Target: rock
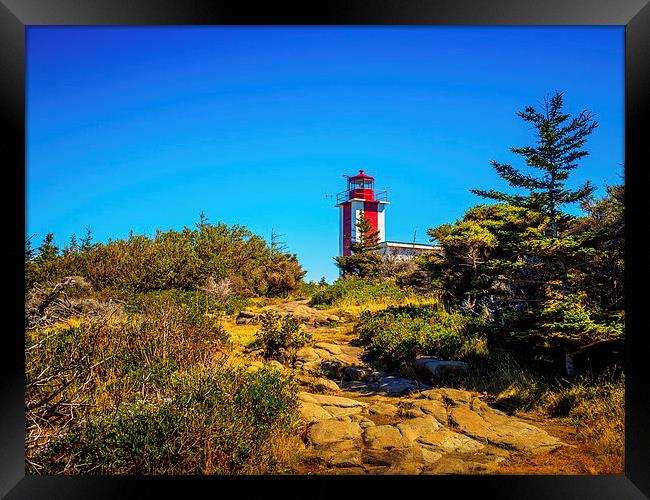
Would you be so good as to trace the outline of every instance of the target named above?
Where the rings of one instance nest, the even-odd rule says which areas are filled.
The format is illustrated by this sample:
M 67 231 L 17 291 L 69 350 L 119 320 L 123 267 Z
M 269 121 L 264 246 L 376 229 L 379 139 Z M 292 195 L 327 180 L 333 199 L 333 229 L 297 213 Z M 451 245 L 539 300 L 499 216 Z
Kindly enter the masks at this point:
M 424 460 L 426 464 L 432 464 L 438 461 L 443 455 L 443 454 L 438 452 L 429 450 L 425 448 L 421 448 L 422 455 Z
M 306 364 L 312 362 L 320 361 L 320 358 L 314 349 L 310 347 L 302 347 L 297 350 L 295 357 L 296 361 L 300 361 L 301 363 Z
M 265 311 L 271 311 L 283 315 L 292 314 L 298 321 L 316 326 L 327 326 L 341 321 L 340 317 L 309 307 L 308 300 L 301 300 L 266 306 L 262 309 Z
M 459 361 L 453 361 L 441 360 L 431 357 L 422 357 L 417 359 L 413 362 L 413 366 L 417 369 L 427 372 L 438 380 L 441 380 L 453 375 L 465 375 L 469 372 L 469 367 L 466 363 Z
M 324 406 L 323 408 L 327 410 L 330 413 L 336 418 L 342 419 L 344 417 L 349 417 L 358 414 L 362 412 L 362 408 L 357 406 L 353 407 Z
M 368 448 L 364 449 L 362 457 L 364 463 L 373 466 L 388 466 L 388 468 L 382 471 L 385 474 L 418 474 L 427 464 L 422 449 L 413 446 L 398 448 Z
M 331 354 L 336 356 L 342 353 L 342 351 L 339 345 L 330 343 L 322 342 L 317 342 L 314 346 L 314 347 L 319 348 L 326 351 Z
M 314 389 L 320 392 L 325 392 L 329 391 L 333 392 L 340 391 L 339 387 L 334 381 L 324 378 L 318 378 L 313 384 Z
M 376 425 L 373 421 L 364 416 L 360 414 L 354 414 L 349 417 L 351 421 L 356 422 L 359 424 L 362 429 Z
M 527 423 L 518 420 L 512 417 L 508 417 L 502 414 L 487 412 L 482 416 L 466 407 L 451 408 L 450 418 L 459 431 L 483 443 L 489 443 L 504 449 L 522 451 L 537 451 L 553 449 L 565 444 L 545 431 Z
M 281 371 L 285 371 L 285 367 L 279 362 L 275 360 L 272 360 L 268 362 L 269 366 L 270 366 L 275 369 Z
M 372 372 L 370 369 L 358 366 L 347 366 L 343 371 L 343 379 L 350 381 L 362 381 L 367 379 Z
M 418 407 L 423 414 L 432 416 L 441 424 L 446 426 L 448 422 L 447 410 L 443 402 L 438 400 L 421 400 L 416 403 Z
M 474 397 L 472 393 L 468 391 L 457 389 L 445 388 L 439 390 L 440 394 L 445 398 L 452 401 L 455 404 L 469 404 Z
M 352 365 L 357 365 L 362 361 L 357 357 L 349 354 L 343 353 L 342 353 L 336 357 L 342 364 L 347 366 Z
M 421 417 L 417 417 L 401 423 L 396 426 L 404 437 L 412 441 L 441 429 L 440 423 L 432 416 L 425 416 Z
M 316 347 L 312 349 L 322 362 L 328 362 L 326 361 L 334 362 L 338 362 L 335 356 L 328 351 L 327 350 Z
M 315 403 L 301 401 L 299 405 L 299 410 L 302 420 L 309 424 L 311 423 L 329 419 L 334 417 L 321 406 Z
M 342 388 L 349 391 L 364 393 L 369 394 L 375 392 L 377 388 L 377 384 L 369 382 L 361 381 L 342 381 Z
M 373 403 L 369 406 L 368 410 L 371 415 L 383 416 L 390 417 L 394 417 L 399 412 L 398 408 L 394 405 L 377 401 Z
M 258 315 L 252 312 L 248 311 L 240 311 L 236 318 L 235 323 L 239 325 L 244 324 L 248 324 L 256 322 L 258 318 Z
M 308 449 L 308 453 L 329 466 L 340 468 L 357 467 L 362 466 L 362 452 L 358 438 L 354 438 L 333 442 L 320 444 L 317 448 L 312 448 Z
M 307 432 L 307 441 L 311 446 L 318 447 L 325 445 L 347 440 L 360 440 L 361 436 L 362 430 L 358 423 L 354 422 L 344 422 L 337 420 L 329 419 L 314 423 L 309 428 Z
M 468 461 L 457 458 L 443 456 L 431 466 L 426 469 L 426 474 L 473 474 L 484 473 L 488 471 L 488 469 L 485 464 L 472 461 Z
M 358 407 L 362 408 L 368 406 L 368 403 L 357 401 L 353 399 L 342 397 L 329 395 L 315 394 L 304 392 L 300 392 L 297 397 L 302 401 L 314 403 L 323 406 L 330 406 L 347 408 L 352 407 Z
M 472 411 L 467 407 L 456 407 L 451 409 L 450 414 L 451 425 L 455 427 L 458 431 L 475 439 L 485 444 L 493 441 L 497 436 L 490 428 L 490 424 L 478 414 Z
M 342 365 L 338 360 L 321 360 L 319 366 L 320 372 L 331 378 L 340 379 L 342 374 Z M 326 354 L 329 356 L 329 353 Z M 327 351 L 320 351 L 323 352 Z
M 378 390 L 381 392 L 385 392 L 391 394 L 397 394 L 413 392 L 420 390 L 420 385 L 416 381 L 393 376 L 388 376 L 383 378 L 379 381 Z
M 427 445 L 433 451 L 444 453 L 454 452 L 465 453 L 471 453 L 483 449 L 484 445 L 479 442 L 472 439 L 465 435 L 450 431 L 441 429 L 420 437 L 416 440 L 422 444 Z
M 402 435 L 398 428 L 390 425 L 380 425 L 366 428 L 363 433 L 363 437 L 364 443 L 367 448 L 382 449 L 403 448 L 410 447 L 411 445 L 410 441 Z
M 546 451 L 566 445 L 557 438 L 551 436 L 543 430 L 526 423 L 518 421 L 513 421 L 506 425 L 498 425 L 492 427 L 493 432 L 499 437 L 491 442 L 496 445 L 506 449 L 533 452 Z

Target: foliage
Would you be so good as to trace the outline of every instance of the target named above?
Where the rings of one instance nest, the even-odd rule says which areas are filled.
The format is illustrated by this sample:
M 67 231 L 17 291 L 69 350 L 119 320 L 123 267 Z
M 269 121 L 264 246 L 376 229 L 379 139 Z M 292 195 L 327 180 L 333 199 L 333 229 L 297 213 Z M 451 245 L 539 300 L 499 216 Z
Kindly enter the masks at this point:
M 473 347 L 478 347 L 478 343 L 474 342 L 476 336 L 475 331 L 478 321 L 458 313 L 448 313 L 438 306 L 432 305 L 417 306 L 410 305 L 389 307 L 376 313 L 364 311 L 354 329 L 363 345 L 376 356 L 382 366 L 392 368 L 407 365 L 420 355 L 434 356 L 449 359 L 463 359 L 475 353 Z
M 382 257 L 377 251 L 371 250 L 351 254 L 347 256 L 339 256 L 335 257 L 335 261 L 342 273 L 344 277 L 351 276 L 365 278 L 376 278 L 380 276 L 380 268 Z
M 608 472 L 619 473 L 624 470 L 625 430 L 625 377 L 613 378 L 605 373 L 594 379 L 584 377 L 569 385 L 561 386 L 547 391 L 538 399 L 535 408 L 551 416 L 561 418 L 569 423 L 575 425 L 578 439 L 589 444 L 597 453 L 606 459 Z
M 508 182 L 511 186 L 528 190 L 528 195 L 511 195 L 493 190 L 472 190 L 475 194 L 529 209 L 547 215 L 550 219 L 549 236 L 557 237 L 561 226 L 568 218 L 561 210 L 563 205 L 582 201 L 591 195 L 594 189 L 588 182 L 578 189 L 572 190 L 565 187 L 565 183 L 571 171 L 577 167 L 577 161 L 589 154 L 583 147 L 588 137 L 597 126 L 591 112 L 583 111 L 575 118 L 563 112 L 563 94 L 557 91 L 554 95 L 546 97 L 541 111 L 529 106 L 516 114 L 534 127 L 536 134 L 536 145 L 510 149 L 513 153 L 521 155 L 525 160 L 527 166 L 541 171 L 541 177 L 535 177 L 519 171 L 510 165 L 491 161 L 492 165 L 500 176 Z
M 376 248 L 378 243 L 379 233 L 365 216 L 364 212 L 361 211 L 355 224 L 356 229 L 359 239 L 350 245 L 351 255 L 345 256 L 338 256 L 334 259 L 341 272 L 344 277 L 354 276 L 370 278 L 379 276 L 382 258 Z
M 152 293 L 140 297 L 137 309 L 121 320 L 104 319 L 26 332 L 26 388 L 27 466 L 29 473 L 101 473 L 108 474 L 157 473 L 249 473 L 282 468 L 272 442 L 290 434 L 296 415 L 296 382 L 276 371 L 264 368 L 253 374 L 227 362 L 228 337 L 216 318 L 205 312 L 204 304 L 185 301 L 171 293 Z
M 26 285 L 29 289 L 34 283 L 60 279 L 65 276 L 78 275 L 83 276 L 98 290 L 108 289 L 127 290 L 135 292 L 169 289 L 193 290 L 210 278 L 218 282 L 227 278 L 232 293 L 239 296 L 270 295 L 285 295 L 298 286 L 304 274 L 295 256 L 270 247 L 263 239 L 240 225 L 228 226 L 222 223 L 212 225 L 203 217 L 194 229 L 158 231 L 153 238 L 131 233 L 127 239 L 110 241 L 105 244 L 93 243 L 90 233 L 83 239 L 81 246 L 71 244 L 61 256 L 53 243 L 53 235 L 48 235 L 38 256 L 25 265 L 29 268 Z
M 379 282 L 373 279 L 352 276 L 340 278 L 333 284 L 315 293 L 309 303 L 313 306 L 330 306 L 360 305 L 371 302 L 393 300 L 397 301 L 404 300 L 408 297 L 408 293 L 402 290 L 392 281 L 387 281 Z
M 296 418 L 296 385 L 275 369 L 263 368 L 251 374 L 235 368 L 212 367 L 211 370 L 192 370 L 189 374 L 173 373 L 169 387 L 173 397 L 155 403 L 139 401 L 124 404 L 111 411 L 101 411 L 73 424 L 69 431 L 54 440 L 33 457 L 33 461 L 43 465 L 39 473 L 158 474 L 217 474 L 250 473 L 273 464 L 264 463 L 272 460 L 266 447 L 273 434 L 279 431 L 289 431 Z
M 570 350 L 597 340 L 612 339 L 623 336 L 624 262 L 624 189 L 623 185 L 608 187 L 605 198 L 595 199 L 589 182 L 575 191 L 566 187 L 566 182 L 580 160 L 589 154 L 584 148 L 587 138 L 597 126 L 592 114 L 586 111 L 573 118 L 562 111 L 564 95 L 557 93 L 545 100 L 542 111 L 527 107 L 518 115 L 532 125 L 536 134 L 536 145 L 511 149 L 524 158 L 527 166 L 541 171 L 539 178 L 508 165 L 492 162 L 499 175 L 513 187 L 527 190 L 526 194 L 512 195 L 494 191 L 472 190 L 477 194 L 502 203 L 475 206 L 453 224 L 445 224 L 427 231 L 432 239 L 438 242 L 442 250 L 417 259 L 421 269 L 410 277 L 441 292 L 447 303 L 473 315 L 487 316 L 493 334 L 520 344 L 520 348 L 542 348 Z M 568 216 L 562 207 L 579 201 L 586 215 L 582 217 Z
M 351 244 L 351 250 L 356 253 L 370 250 L 378 244 L 379 232 L 375 230 L 368 218 L 365 215 L 364 211 L 360 211 L 356 224 L 356 228 L 358 232 L 359 239 Z
M 547 219 L 540 215 L 527 209 L 503 204 L 485 206 L 481 205 L 472 208 L 453 225 L 443 225 L 429 231 L 429 235 L 443 248 L 441 253 L 434 252 L 423 256 L 419 259 L 420 267 L 429 273 L 431 285 L 440 290 L 450 299 L 458 304 L 464 302 L 473 310 L 482 306 L 487 307 L 496 297 L 501 298 L 519 299 L 524 294 L 534 292 L 534 285 L 525 269 L 525 257 L 520 253 L 524 241 L 538 238 L 543 232 Z
M 256 334 L 256 340 L 264 352 L 265 359 L 291 359 L 297 348 L 301 347 L 312 340 L 312 335 L 302 329 L 300 324 L 293 315 L 289 314 L 283 316 L 279 314 L 270 311 L 261 316 L 261 328 Z

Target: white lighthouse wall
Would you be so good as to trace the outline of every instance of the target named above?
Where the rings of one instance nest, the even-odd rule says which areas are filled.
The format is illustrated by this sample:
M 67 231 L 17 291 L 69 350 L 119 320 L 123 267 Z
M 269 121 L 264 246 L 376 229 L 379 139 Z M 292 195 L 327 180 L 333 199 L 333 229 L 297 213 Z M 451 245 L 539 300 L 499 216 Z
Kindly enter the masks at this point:
M 360 201 L 353 201 L 351 209 L 352 213 L 351 222 L 352 227 L 351 228 L 352 244 L 360 240 L 360 232 L 357 226 L 357 223 L 359 219 L 360 213 L 363 212 L 364 206 L 364 202 Z

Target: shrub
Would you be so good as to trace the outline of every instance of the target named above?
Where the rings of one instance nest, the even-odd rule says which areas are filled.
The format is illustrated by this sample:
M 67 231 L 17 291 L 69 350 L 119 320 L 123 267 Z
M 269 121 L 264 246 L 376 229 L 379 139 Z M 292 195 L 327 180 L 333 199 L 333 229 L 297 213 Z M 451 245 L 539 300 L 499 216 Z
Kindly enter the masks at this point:
M 159 474 L 218 474 L 251 473 L 261 470 L 276 470 L 283 465 L 274 460 L 271 444 L 273 437 L 280 433 L 290 432 L 296 420 L 296 383 L 275 369 L 263 368 L 254 373 L 247 373 L 241 369 L 214 365 L 207 369 L 193 370 L 186 374 L 174 373 L 167 388 L 171 397 L 156 403 L 137 402 L 124 404 L 112 411 L 100 412 L 78 422 L 66 433 L 52 442 L 33 457 L 31 463 L 40 464 L 40 473 Z
M 262 325 L 256 334 L 256 341 L 263 350 L 265 359 L 276 359 L 289 360 L 293 357 L 295 350 L 312 340 L 312 335 L 302 329 L 300 324 L 292 314 L 282 315 L 270 311 L 261 316 L 261 321 Z
M 360 341 L 375 355 L 380 363 L 386 367 L 397 367 L 410 363 L 417 355 L 428 355 L 446 358 L 465 359 L 484 349 L 484 345 L 473 331 L 477 321 L 457 313 L 447 313 L 437 305 L 405 306 L 393 306 L 377 312 L 363 311 L 354 331 L 359 335 Z
M 285 253 L 271 247 L 265 240 L 239 225 L 211 224 L 203 217 L 194 229 L 170 230 L 165 232 L 158 230 L 153 238 L 131 233 L 127 239 L 69 247 L 61 254 L 53 242 L 53 235 L 48 235 L 37 256 L 33 250 L 26 250 L 25 273 L 27 287 L 73 275 L 85 276 L 97 291 L 107 288 L 137 292 L 170 289 L 193 290 L 211 278 L 216 283 L 228 283 L 228 294 L 247 296 L 264 295 L 285 295 L 298 287 L 305 273 L 294 255 Z
M 188 370 L 197 364 L 218 354 L 226 347 L 227 335 L 219 323 L 213 319 L 195 315 L 186 308 L 179 306 L 168 296 L 149 297 L 142 307 L 142 312 L 117 321 L 104 318 L 45 329 L 27 330 L 25 338 L 26 346 L 26 403 L 27 455 L 30 456 L 50 441 L 65 433 L 72 424 L 88 417 L 88 411 L 109 410 L 138 399 L 155 399 L 163 392 L 172 374 L 178 370 Z

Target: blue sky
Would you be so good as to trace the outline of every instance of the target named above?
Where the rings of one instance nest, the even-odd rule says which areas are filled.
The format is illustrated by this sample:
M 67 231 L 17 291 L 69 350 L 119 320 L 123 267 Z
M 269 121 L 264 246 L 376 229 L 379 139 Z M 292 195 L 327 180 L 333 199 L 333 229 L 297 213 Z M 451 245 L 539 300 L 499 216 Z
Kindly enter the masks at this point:
M 565 92 L 565 107 L 572 115 L 589 108 L 600 124 L 587 143 L 590 154 L 571 177 L 571 187 L 590 179 L 602 195 L 605 185 L 620 182 L 624 153 L 624 28 L 618 27 L 27 27 L 27 171 L 26 231 L 37 245 L 50 230 L 61 245 L 90 226 L 97 241 L 128 236 L 129 230 L 153 236 L 156 229 L 192 227 L 202 210 L 213 223 L 242 224 L 268 240 L 273 229 L 308 272 L 307 279 L 337 278 L 333 257 L 338 253 L 338 212 L 328 195 L 344 190 L 343 174 L 354 174 L 361 168 L 376 178 L 376 188 L 390 190 L 385 229 L 390 240 L 427 242 L 426 229 L 455 220 L 482 200 L 468 191 L 473 188 L 507 188 L 491 167 L 490 159 L 522 166 L 521 159 L 508 148 L 530 144 L 534 136 L 515 112 L 557 90 Z

